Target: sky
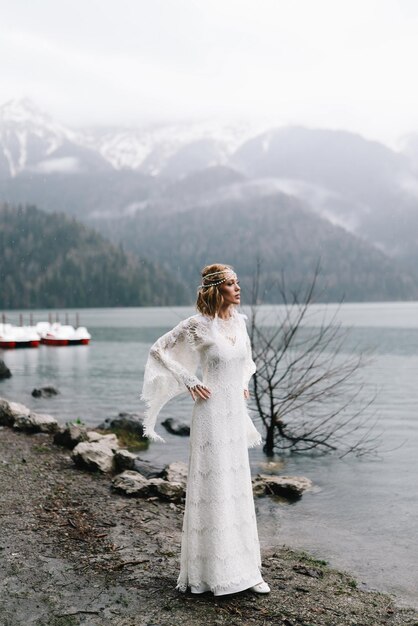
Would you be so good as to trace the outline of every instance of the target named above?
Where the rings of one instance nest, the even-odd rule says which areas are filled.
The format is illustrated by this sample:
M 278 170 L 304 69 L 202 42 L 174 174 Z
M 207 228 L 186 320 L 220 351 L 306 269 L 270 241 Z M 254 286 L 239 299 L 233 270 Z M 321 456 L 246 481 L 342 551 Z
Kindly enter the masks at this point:
M 314 127 L 347 129 L 392 144 L 410 132 L 418 131 L 418 82 L 415 77 L 418 54 L 418 2 L 414 0 L 58 0 L 0 0 L 0 104 L 12 98 L 29 97 L 62 122 L 75 126 L 98 124 L 138 125 L 182 120 L 217 119 L 221 121 L 265 120 L 274 125 L 299 124 Z

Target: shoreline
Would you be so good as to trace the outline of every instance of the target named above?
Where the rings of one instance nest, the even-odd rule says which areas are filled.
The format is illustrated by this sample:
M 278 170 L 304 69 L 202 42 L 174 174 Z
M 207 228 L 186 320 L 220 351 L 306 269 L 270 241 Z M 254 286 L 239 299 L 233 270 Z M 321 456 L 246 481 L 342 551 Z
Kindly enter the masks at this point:
M 4 426 L 0 431 L 0 469 L 2 489 L 0 500 L 0 523 L 2 527 L 0 542 L 0 615 L 3 626 L 101 626 L 174 625 L 226 624 L 240 626 L 269 624 L 331 626 L 389 624 L 395 626 L 418 626 L 418 611 L 397 605 L 396 598 L 379 592 L 361 590 L 351 574 L 329 568 L 322 560 L 284 546 L 262 551 L 263 574 L 273 591 L 263 598 L 248 591 L 219 598 L 207 593 L 199 597 L 174 591 L 179 564 L 183 505 L 156 499 L 136 499 L 113 493 L 108 476 L 77 469 L 70 458 L 69 451 L 53 444 L 51 434 L 26 434 Z

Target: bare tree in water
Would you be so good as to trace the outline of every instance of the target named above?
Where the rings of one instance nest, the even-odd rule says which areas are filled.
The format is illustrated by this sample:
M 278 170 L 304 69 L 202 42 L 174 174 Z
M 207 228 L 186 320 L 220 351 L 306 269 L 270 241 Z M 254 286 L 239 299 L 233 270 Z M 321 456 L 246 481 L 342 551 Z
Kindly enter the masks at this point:
M 366 391 L 360 375 L 365 359 L 362 354 L 345 352 L 343 346 L 347 333 L 336 320 L 337 311 L 330 318 L 327 306 L 321 307 L 322 313 L 312 309 L 319 268 L 315 270 L 312 280 L 306 289 L 293 292 L 286 288 L 284 277 L 276 284 L 284 304 L 273 309 L 273 320 L 262 319 L 262 310 L 258 304 L 258 295 L 260 283 L 260 261 L 257 261 L 257 269 L 254 281 L 249 333 L 257 369 L 252 380 L 253 390 L 253 404 L 265 428 L 265 444 L 263 450 L 268 456 L 278 451 L 327 453 L 337 451 L 341 457 L 351 453 L 359 456 L 376 451 L 379 439 L 374 435 L 375 422 L 370 423 L 370 406 L 374 399 Z

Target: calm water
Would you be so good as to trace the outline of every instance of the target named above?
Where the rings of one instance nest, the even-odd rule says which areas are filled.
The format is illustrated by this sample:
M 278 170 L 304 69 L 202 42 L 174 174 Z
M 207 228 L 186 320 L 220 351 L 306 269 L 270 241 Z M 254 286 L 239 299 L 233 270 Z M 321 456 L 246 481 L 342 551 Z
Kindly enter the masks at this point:
M 418 440 L 418 303 L 386 303 L 382 304 L 345 304 L 336 313 L 343 326 L 351 327 L 346 351 L 373 351 L 373 358 L 362 373 L 366 388 L 378 394 L 373 409 L 382 437 L 380 458 L 339 460 L 333 457 L 310 458 L 303 455 L 284 460 L 284 473 L 305 475 L 312 479 L 316 489 L 304 495 L 300 502 L 291 505 L 275 502 L 267 498 L 256 501 L 260 538 L 264 546 L 285 544 L 309 550 L 332 565 L 349 571 L 369 587 L 396 594 L 401 603 L 418 606 L 418 498 L 417 475 Z M 160 308 L 82 310 L 81 322 L 89 328 L 93 338 L 91 346 L 18 350 L 0 354 L 14 374 L 11 380 L 0 382 L 0 395 L 54 415 L 61 421 L 79 418 L 92 426 L 120 411 L 140 411 L 142 407 L 139 398 L 143 369 L 149 346 L 157 337 L 194 311 L 189 308 Z M 168 444 L 153 443 L 143 455 L 150 459 L 168 461 L 177 459 L 187 461 L 189 441 L 163 432 Z M 160 417 L 174 415 L 188 421 L 193 401 L 185 395 L 169 403 Z M 45 400 L 31 398 L 31 389 L 44 384 L 54 384 L 62 392 L 56 398 Z M 253 472 L 258 472 L 265 457 L 259 449 L 249 451 Z M 319 307 L 313 310 L 309 325 L 319 324 L 325 315 L 330 315 L 337 310 L 329 307 L 326 313 Z M 265 307 L 266 320 L 272 319 L 278 307 Z M 36 321 L 47 318 L 47 312 L 35 312 Z M 8 317 L 17 323 L 17 313 L 9 312 Z

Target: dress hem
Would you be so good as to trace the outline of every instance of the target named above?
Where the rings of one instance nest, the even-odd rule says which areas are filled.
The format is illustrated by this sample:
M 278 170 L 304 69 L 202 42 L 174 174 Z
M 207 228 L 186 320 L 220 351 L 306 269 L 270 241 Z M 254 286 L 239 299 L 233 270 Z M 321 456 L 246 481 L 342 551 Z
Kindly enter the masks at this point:
M 216 596 L 227 595 L 240 592 L 248 589 L 258 584 L 263 581 L 262 576 L 260 571 L 253 579 L 248 579 L 244 581 L 231 586 L 228 590 L 217 590 L 213 590 L 208 583 L 202 583 L 198 586 L 190 585 L 189 584 L 191 593 L 196 595 L 204 593 L 210 591 Z

